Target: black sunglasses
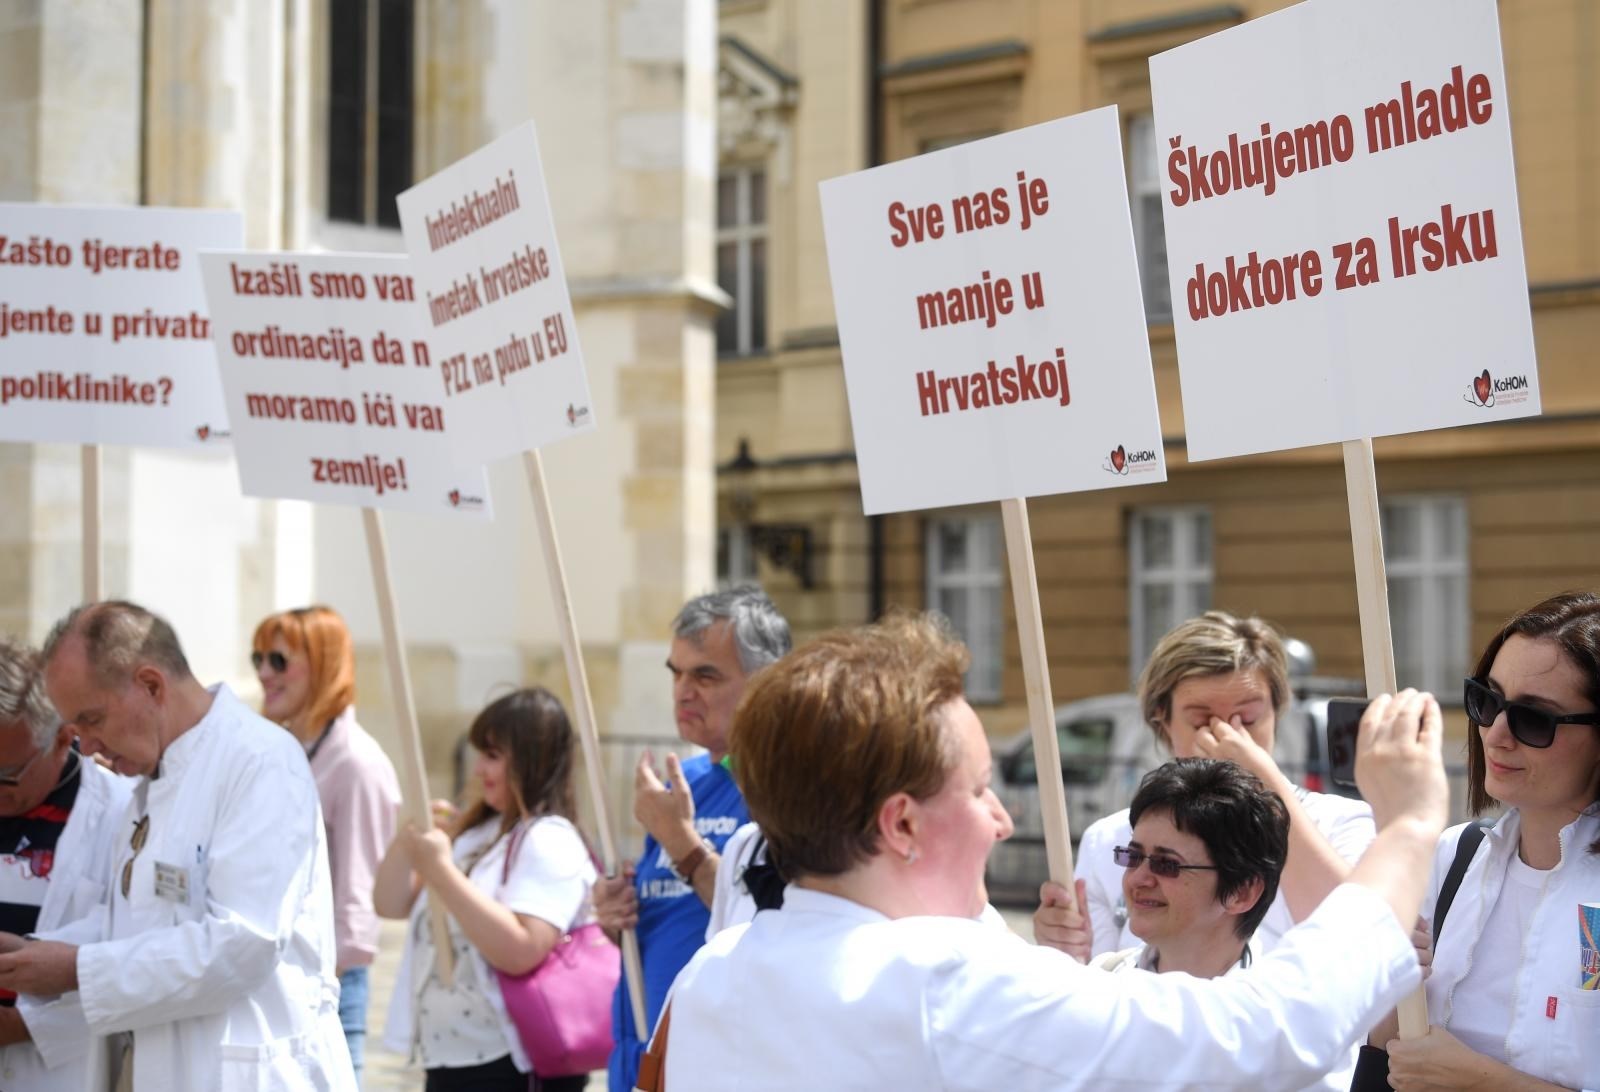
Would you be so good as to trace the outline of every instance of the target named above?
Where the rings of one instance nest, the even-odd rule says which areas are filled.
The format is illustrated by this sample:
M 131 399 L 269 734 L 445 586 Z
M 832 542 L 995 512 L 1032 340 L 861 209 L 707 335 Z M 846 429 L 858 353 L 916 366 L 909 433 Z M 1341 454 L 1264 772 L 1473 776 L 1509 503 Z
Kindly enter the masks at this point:
M 1542 749 L 1552 746 L 1558 725 L 1571 723 L 1576 724 L 1600 725 L 1600 712 L 1554 715 L 1530 704 L 1506 700 L 1504 696 L 1481 680 L 1469 677 L 1464 680 L 1464 707 L 1470 722 L 1482 728 L 1489 728 L 1502 711 L 1506 712 L 1510 732 L 1516 740 L 1530 747 Z
M 288 664 L 287 657 L 281 652 L 275 650 L 265 653 L 258 651 L 251 652 L 250 660 L 253 667 L 257 672 L 261 670 L 263 663 L 269 664 L 273 672 L 280 674 L 286 671 Z
M 1179 877 L 1184 870 L 1217 870 L 1216 866 L 1182 864 L 1176 858 L 1165 855 L 1149 855 L 1140 850 L 1117 845 L 1113 850 L 1114 863 L 1129 870 L 1136 869 L 1141 863 L 1148 862 L 1152 873 L 1163 878 L 1173 879 Z

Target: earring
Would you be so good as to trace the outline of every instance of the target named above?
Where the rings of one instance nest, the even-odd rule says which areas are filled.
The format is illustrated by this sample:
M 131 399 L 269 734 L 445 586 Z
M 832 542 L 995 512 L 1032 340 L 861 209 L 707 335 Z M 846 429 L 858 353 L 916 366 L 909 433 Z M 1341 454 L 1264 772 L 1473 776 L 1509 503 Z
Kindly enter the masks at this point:
M 905 856 L 906 864 L 911 865 L 917 861 L 917 854 L 916 849 L 913 847 L 908 849 Z

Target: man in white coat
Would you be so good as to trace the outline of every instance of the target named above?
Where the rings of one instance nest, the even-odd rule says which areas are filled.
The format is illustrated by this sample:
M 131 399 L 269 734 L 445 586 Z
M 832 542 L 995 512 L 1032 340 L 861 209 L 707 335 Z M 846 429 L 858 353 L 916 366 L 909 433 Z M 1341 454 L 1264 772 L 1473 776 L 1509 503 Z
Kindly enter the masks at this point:
M 234 1090 L 353 1090 L 356 1086 L 339 1019 L 329 872 L 316 788 L 302 750 L 291 736 L 249 710 L 223 685 L 205 689 L 193 676 L 174 633 L 164 620 L 129 602 L 104 602 L 78 608 L 54 628 L 42 652 L 49 699 L 79 737 L 83 753 L 104 755 L 117 773 L 137 777 L 100 913 L 29 943 L 3 937 L 12 951 L 0 955 L 0 987 L 39 998 L 45 1017 L 64 1007 L 80 1015 L 79 1033 L 92 1041 L 88 1088 L 158 1092 L 230 1092 Z
M 75 752 L 72 734 L 47 701 L 36 653 L 21 644 L 0 636 L 0 930 L 26 934 L 59 928 L 99 911 L 123 813 L 129 800 L 130 784 Z M 10 1092 L 47 1092 L 84 1087 L 89 1044 L 81 1033 L 82 1017 L 56 1022 L 27 1019 L 25 998 L 22 1007 L 0 1001 L 0 1088 Z

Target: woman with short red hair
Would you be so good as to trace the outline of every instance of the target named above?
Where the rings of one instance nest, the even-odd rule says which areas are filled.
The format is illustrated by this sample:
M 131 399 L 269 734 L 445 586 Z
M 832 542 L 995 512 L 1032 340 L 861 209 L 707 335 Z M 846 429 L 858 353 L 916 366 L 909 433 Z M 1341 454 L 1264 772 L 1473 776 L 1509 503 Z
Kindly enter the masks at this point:
M 1110 975 L 972 920 L 982 907 L 984 861 L 1011 825 L 989 786 L 991 760 L 982 724 L 960 690 L 968 655 L 936 619 L 917 617 L 826 635 L 763 670 L 747 687 L 732 728 L 733 769 L 775 862 L 790 882 L 783 906 L 717 934 L 679 975 L 665 1016 L 665 1086 L 675 1092 L 832 1088 L 1003 1089 L 1299 1087 L 1331 1066 L 1421 976 L 1407 929 L 1421 902 L 1427 861 L 1445 818 L 1448 793 L 1440 752 L 1438 703 L 1412 692 L 1380 701 L 1362 730 L 1358 774 L 1384 829 L 1350 877 L 1266 959 L 1225 978 L 1202 980 L 1185 975 Z
M 271 615 L 258 625 L 253 638 L 251 660 L 263 689 L 263 715 L 285 727 L 303 743 L 316 782 L 326 831 L 333 892 L 341 1019 L 359 1083 L 363 1063 L 369 966 L 377 952 L 379 921 L 373 907 L 372 892 L 376 870 L 393 835 L 400 794 L 395 770 L 378 742 L 356 722 L 353 646 L 349 632 L 338 613 L 325 606 L 309 606 Z

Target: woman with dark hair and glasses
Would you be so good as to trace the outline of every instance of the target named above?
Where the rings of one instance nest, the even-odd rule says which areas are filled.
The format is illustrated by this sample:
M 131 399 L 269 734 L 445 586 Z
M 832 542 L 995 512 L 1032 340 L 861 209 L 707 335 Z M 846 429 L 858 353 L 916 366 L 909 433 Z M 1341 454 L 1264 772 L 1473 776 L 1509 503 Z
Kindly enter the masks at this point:
M 387 918 L 409 918 L 406 950 L 386 1029 L 385 1044 L 409 1056 L 426 1070 L 426 1092 L 528 1092 L 576 1092 L 587 1085 L 588 1075 L 535 1075 L 504 1001 L 497 974 L 524 975 L 538 967 L 567 933 L 594 920 L 591 892 L 598 874 L 586 842 L 575 826 L 574 733 L 560 700 L 542 687 L 514 691 L 481 710 L 468 731 L 478 756 L 475 771 L 482 795 L 454 821 L 451 830 L 418 831 L 408 823 L 396 838 L 380 868 L 374 893 L 378 909 Z M 429 897 L 439 898 L 447 911 L 455 962 L 452 983 L 438 977 L 427 911 Z
M 1196 758 L 1172 761 L 1145 775 L 1130 805 L 1131 836 L 1127 844 L 1113 848 L 1113 860 L 1124 869 L 1122 887 L 1132 932 L 1143 942 L 1141 946 L 1097 956 L 1090 964 L 1110 971 L 1137 968 L 1160 972 L 1180 971 L 1202 978 L 1218 977 L 1253 962 L 1248 943 L 1272 903 L 1288 853 L 1289 814 L 1283 802 L 1256 777 L 1233 762 Z
M 263 689 L 263 715 L 289 730 L 304 746 L 317 787 L 329 850 L 340 995 L 340 1015 L 358 1082 L 363 1066 L 369 967 L 378 949 L 379 921 L 373 907 L 372 886 L 377 867 L 393 835 L 400 794 L 395 770 L 379 744 L 355 720 L 354 654 L 350 635 L 340 616 L 327 606 L 313 606 L 273 614 L 259 624 L 253 636 L 251 660 Z
M 1468 720 L 1469 802 L 1474 815 L 1500 804 L 1507 810 L 1482 838 L 1465 868 L 1437 943 L 1426 989 L 1431 1029 L 1423 1039 L 1390 1042 L 1390 1083 L 1397 1089 L 1600 1089 L 1600 956 L 1596 956 L 1600 910 L 1583 911 L 1600 903 L 1600 595 L 1567 592 L 1513 616 L 1490 640 L 1464 688 Z M 1431 917 L 1466 826 L 1445 830 L 1438 845 L 1424 914 Z M 1393 1037 L 1393 1019 L 1372 1036 L 1378 1045 Z

